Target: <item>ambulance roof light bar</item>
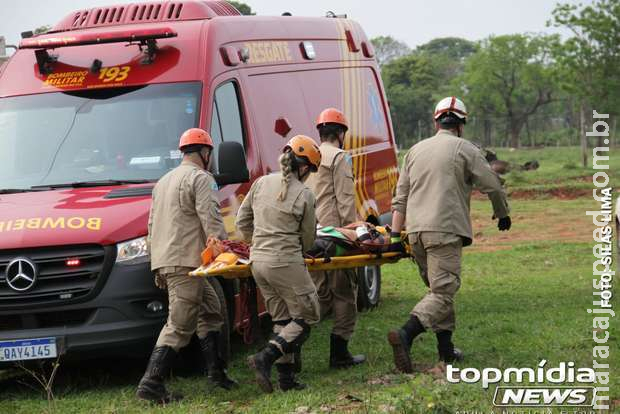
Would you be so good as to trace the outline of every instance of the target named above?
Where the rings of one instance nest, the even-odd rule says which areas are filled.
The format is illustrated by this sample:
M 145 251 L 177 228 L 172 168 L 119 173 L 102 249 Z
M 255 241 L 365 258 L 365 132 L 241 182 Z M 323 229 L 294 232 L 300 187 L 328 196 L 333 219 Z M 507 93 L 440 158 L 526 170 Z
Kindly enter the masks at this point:
M 49 54 L 46 50 L 64 47 L 91 45 L 96 44 L 129 42 L 129 44 L 137 44 L 141 51 L 146 46 L 146 56 L 143 62 L 146 64 L 152 63 L 155 55 L 157 39 L 176 37 L 177 33 L 168 27 L 134 30 L 123 30 L 101 31 L 82 33 L 74 33 L 63 35 L 50 35 L 33 38 L 27 38 L 22 40 L 19 45 L 19 49 L 35 49 L 35 54 L 40 73 L 45 74 L 50 72 L 50 64 L 56 60 L 56 57 Z
M 19 45 L 19 49 L 53 49 L 63 47 L 78 46 L 108 43 L 135 42 L 145 42 L 148 40 L 176 37 L 178 33 L 167 27 L 161 28 L 154 28 L 135 30 L 128 30 L 102 31 L 82 33 L 75 33 L 60 35 L 51 34 L 46 36 L 22 39 Z

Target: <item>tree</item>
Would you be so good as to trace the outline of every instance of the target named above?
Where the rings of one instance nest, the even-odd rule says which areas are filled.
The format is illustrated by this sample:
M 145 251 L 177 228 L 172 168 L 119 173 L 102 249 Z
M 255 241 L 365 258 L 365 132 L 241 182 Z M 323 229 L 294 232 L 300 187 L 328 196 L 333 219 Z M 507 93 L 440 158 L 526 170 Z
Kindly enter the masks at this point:
M 562 74 L 560 85 L 580 102 L 580 131 L 583 167 L 587 166 L 587 143 L 585 133 L 586 118 L 590 118 L 593 108 L 602 113 L 619 114 L 620 96 L 620 74 L 618 70 L 620 66 L 620 0 L 598 0 L 587 6 L 568 4 L 558 4 L 552 14 L 552 19 L 547 25 L 569 28 L 573 35 L 563 43 L 558 43 L 555 50 Z
M 432 113 L 435 98 L 434 94 L 438 85 L 438 76 L 432 60 L 429 56 L 412 54 L 393 60 L 383 66 L 382 76 L 390 104 L 390 110 L 398 143 L 401 147 L 407 145 L 416 137 L 422 137 L 422 128 L 428 132 L 431 128 Z
M 241 2 L 228 0 L 228 2 L 236 8 L 243 15 L 255 15 L 250 6 L 245 3 Z
M 436 38 L 416 48 L 416 52 L 422 52 L 434 55 L 441 55 L 456 61 L 463 61 L 472 54 L 476 52 L 478 48 L 475 42 L 470 41 L 466 39 L 454 37 L 448 37 L 444 38 Z
M 45 26 L 41 26 L 35 29 L 34 32 L 35 35 L 47 33 L 53 27 L 50 25 L 43 25 Z
M 517 34 L 491 37 L 481 42 L 480 49 L 467 60 L 464 73 L 461 79 L 463 89 L 466 93 L 467 102 L 480 113 L 505 117 L 512 147 L 518 147 L 520 135 L 529 118 L 543 106 L 552 102 L 555 89 L 555 73 L 551 58 L 551 45 L 557 42 L 558 36 L 528 35 Z
M 478 45 L 474 42 L 465 39 L 454 37 L 449 37 L 445 38 L 436 38 L 416 48 L 414 53 L 424 55 L 433 61 L 433 65 L 436 71 L 437 81 L 437 88 L 434 95 L 437 101 L 446 96 L 453 95 L 459 95 L 458 87 L 454 81 L 463 74 L 466 60 L 478 50 Z
M 393 60 L 411 53 L 411 49 L 404 43 L 395 39 L 390 36 L 380 36 L 370 39 L 370 40 L 375 50 L 375 56 L 378 64 L 382 66 L 392 61 Z
M 390 108 L 398 142 L 402 146 L 407 145 L 416 139 L 425 138 L 434 132 L 432 117 L 433 108 L 437 101 L 445 96 L 457 94 L 458 88 L 452 80 L 462 74 L 465 59 L 476 51 L 477 45 L 467 40 L 458 38 L 440 38 L 431 41 L 400 57 L 394 56 L 382 65 L 382 77 L 390 103 Z M 388 44 L 394 40 L 390 37 L 374 38 L 372 43 L 383 44 Z

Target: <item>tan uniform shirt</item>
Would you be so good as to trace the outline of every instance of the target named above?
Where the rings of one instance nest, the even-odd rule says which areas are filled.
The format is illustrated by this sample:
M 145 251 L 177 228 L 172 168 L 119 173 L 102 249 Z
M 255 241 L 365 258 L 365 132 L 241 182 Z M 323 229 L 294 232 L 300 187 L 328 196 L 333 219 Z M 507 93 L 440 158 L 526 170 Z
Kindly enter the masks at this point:
M 321 157 L 321 164 L 317 172 L 309 177 L 307 185 L 315 194 L 317 203 L 316 210 L 317 219 L 321 226 L 334 226 L 341 227 L 356 221 L 355 194 L 354 179 L 352 168 L 351 156 L 341 149 L 328 142 L 324 142 L 320 145 Z
M 227 236 L 220 213 L 217 195 L 217 185 L 212 175 L 189 161 L 183 161 L 179 166 L 162 177 L 155 186 L 153 192 L 153 200 L 149 218 L 147 242 L 149 246 L 152 270 L 171 267 L 188 267 L 195 268 L 201 265 L 201 253 L 205 246 L 207 237 L 213 235 L 224 240 Z
M 504 191 L 498 176 L 494 173 L 478 148 L 468 141 L 458 137 L 446 130 L 440 130 L 435 136 L 424 140 L 413 146 L 405 155 L 398 182 L 395 196 L 392 201 L 392 209 L 406 215 L 406 230 L 408 234 L 425 231 L 436 231 L 456 234 L 463 237 L 465 246 L 472 243 L 472 230 L 470 216 L 470 202 L 472 186 L 476 186 L 481 192 L 486 193 L 492 203 L 495 216 L 501 219 L 509 214 L 509 209 Z
M 275 173 L 260 178 L 254 182 L 238 211 L 236 219 L 236 226 L 244 239 L 252 242 L 250 260 L 255 261 L 263 261 L 287 263 L 304 263 L 302 253 L 312 247 L 316 232 L 315 197 L 307 187 L 295 177 L 291 176 L 286 198 L 282 201 L 277 200 L 282 186 L 282 173 Z

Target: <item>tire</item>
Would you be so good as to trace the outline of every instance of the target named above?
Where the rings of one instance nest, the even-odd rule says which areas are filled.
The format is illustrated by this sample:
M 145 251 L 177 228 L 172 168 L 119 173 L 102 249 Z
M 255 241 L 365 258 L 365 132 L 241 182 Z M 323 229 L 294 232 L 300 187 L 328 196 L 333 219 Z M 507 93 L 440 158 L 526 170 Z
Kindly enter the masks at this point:
M 358 311 L 369 310 L 377 307 L 380 299 L 381 289 L 381 270 L 380 266 L 365 266 L 357 269 L 358 295 Z

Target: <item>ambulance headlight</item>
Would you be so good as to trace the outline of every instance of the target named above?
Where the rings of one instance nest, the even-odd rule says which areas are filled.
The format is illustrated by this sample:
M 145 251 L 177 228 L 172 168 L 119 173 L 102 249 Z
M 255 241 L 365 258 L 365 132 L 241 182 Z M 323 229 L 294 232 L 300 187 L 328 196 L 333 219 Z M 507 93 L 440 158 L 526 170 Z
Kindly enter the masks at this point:
M 150 260 L 145 236 L 117 244 L 117 255 L 116 262 L 120 264 L 126 264 L 124 265 L 146 263 Z

